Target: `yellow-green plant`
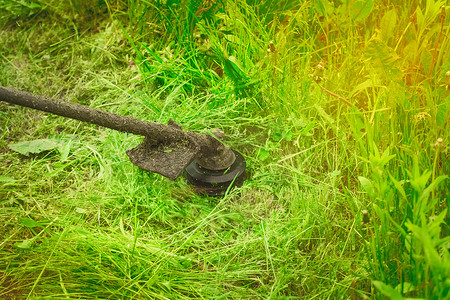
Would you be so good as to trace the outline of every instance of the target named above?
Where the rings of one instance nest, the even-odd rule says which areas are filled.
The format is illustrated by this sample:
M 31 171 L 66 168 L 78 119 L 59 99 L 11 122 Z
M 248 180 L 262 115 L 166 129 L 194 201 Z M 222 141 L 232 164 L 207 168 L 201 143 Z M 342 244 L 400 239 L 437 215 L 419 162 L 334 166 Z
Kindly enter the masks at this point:
M 450 258 L 447 247 L 450 237 L 445 235 L 445 218 L 447 214 L 447 208 L 440 204 L 442 199 L 432 198 L 433 192 L 449 177 L 440 176 L 430 182 L 432 172 L 428 170 L 421 171 L 417 156 L 413 158 L 413 165 L 411 170 L 405 169 L 406 173 L 404 178 L 395 178 L 389 170 L 389 165 L 396 157 L 388 148 L 381 154 L 374 144 L 367 160 L 370 168 L 370 179 L 360 176 L 359 181 L 371 200 L 371 206 L 372 216 L 368 231 L 365 237 L 370 269 L 374 280 L 374 284 L 381 293 L 389 297 L 406 296 L 420 296 L 429 299 L 446 299 L 450 291 L 448 279 L 450 275 Z

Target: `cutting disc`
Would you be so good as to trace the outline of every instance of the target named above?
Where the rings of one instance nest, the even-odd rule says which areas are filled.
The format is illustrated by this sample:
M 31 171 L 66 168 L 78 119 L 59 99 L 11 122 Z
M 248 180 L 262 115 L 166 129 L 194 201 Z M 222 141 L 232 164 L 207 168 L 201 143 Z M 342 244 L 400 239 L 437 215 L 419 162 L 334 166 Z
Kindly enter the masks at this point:
M 195 161 L 188 165 L 185 170 L 185 176 L 188 182 L 196 186 L 196 191 L 201 194 L 203 193 L 212 196 L 220 196 L 224 194 L 230 186 L 234 187 L 238 187 L 242 185 L 244 181 L 246 165 L 244 157 L 239 153 L 233 150 L 236 157 L 235 162 L 228 168 L 224 170 L 212 170 L 206 169 L 197 164 Z

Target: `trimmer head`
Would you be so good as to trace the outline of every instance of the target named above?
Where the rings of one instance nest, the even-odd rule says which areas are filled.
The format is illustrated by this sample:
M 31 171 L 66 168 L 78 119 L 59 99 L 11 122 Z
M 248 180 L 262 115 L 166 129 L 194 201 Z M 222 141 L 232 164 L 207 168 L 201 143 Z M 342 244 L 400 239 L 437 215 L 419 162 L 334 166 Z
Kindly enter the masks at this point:
M 185 176 L 188 182 L 196 186 L 196 192 L 206 194 L 210 196 L 223 196 L 229 187 L 239 187 L 243 184 L 245 176 L 246 162 L 243 156 L 239 153 L 233 150 L 236 158 L 233 164 L 228 168 L 224 170 L 211 170 L 201 167 L 195 160 L 185 168 Z

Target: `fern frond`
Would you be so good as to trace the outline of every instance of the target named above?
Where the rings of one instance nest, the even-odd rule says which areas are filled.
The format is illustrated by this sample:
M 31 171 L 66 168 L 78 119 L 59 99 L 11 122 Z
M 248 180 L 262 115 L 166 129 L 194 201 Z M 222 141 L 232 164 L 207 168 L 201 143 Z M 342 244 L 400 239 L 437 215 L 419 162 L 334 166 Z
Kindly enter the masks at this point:
M 373 39 L 367 44 L 366 48 L 365 55 L 371 67 L 375 74 L 380 76 L 384 80 L 395 80 L 401 78 L 401 72 L 397 65 L 398 63 L 399 57 L 395 51 L 384 42 L 377 39 Z

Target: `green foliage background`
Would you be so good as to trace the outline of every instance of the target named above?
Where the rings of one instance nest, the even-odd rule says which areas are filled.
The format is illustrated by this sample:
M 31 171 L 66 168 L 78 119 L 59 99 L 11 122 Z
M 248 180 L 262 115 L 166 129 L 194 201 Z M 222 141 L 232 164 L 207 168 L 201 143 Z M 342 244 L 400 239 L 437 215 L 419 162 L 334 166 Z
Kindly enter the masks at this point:
M 0 103 L 0 124 L 3 129 L 0 142 L 0 222 L 0 296 L 8 299 L 53 297 L 70 298 L 293 298 L 448 299 L 450 289 L 449 186 L 450 52 L 449 31 L 450 7 L 443 1 L 365 1 L 359 0 L 263 1 L 193 0 L 119 1 L 52 1 L 0 0 L 0 84 L 160 123 L 173 119 L 185 128 L 205 133 L 216 127 L 227 133 L 230 145 L 244 154 L 248 163 L 249 177 L 244 186 L 219 199 L 196 195 L 183 179 L 173 182 L 158 175 L 141 172 L 128 162 L 124 151 L 138 143 L 139 138 Z M 43 151 L 28 158 L 10 150 L 29 141 Z M 58 144 L 47 148 L 42 143 L 47 140 Z

